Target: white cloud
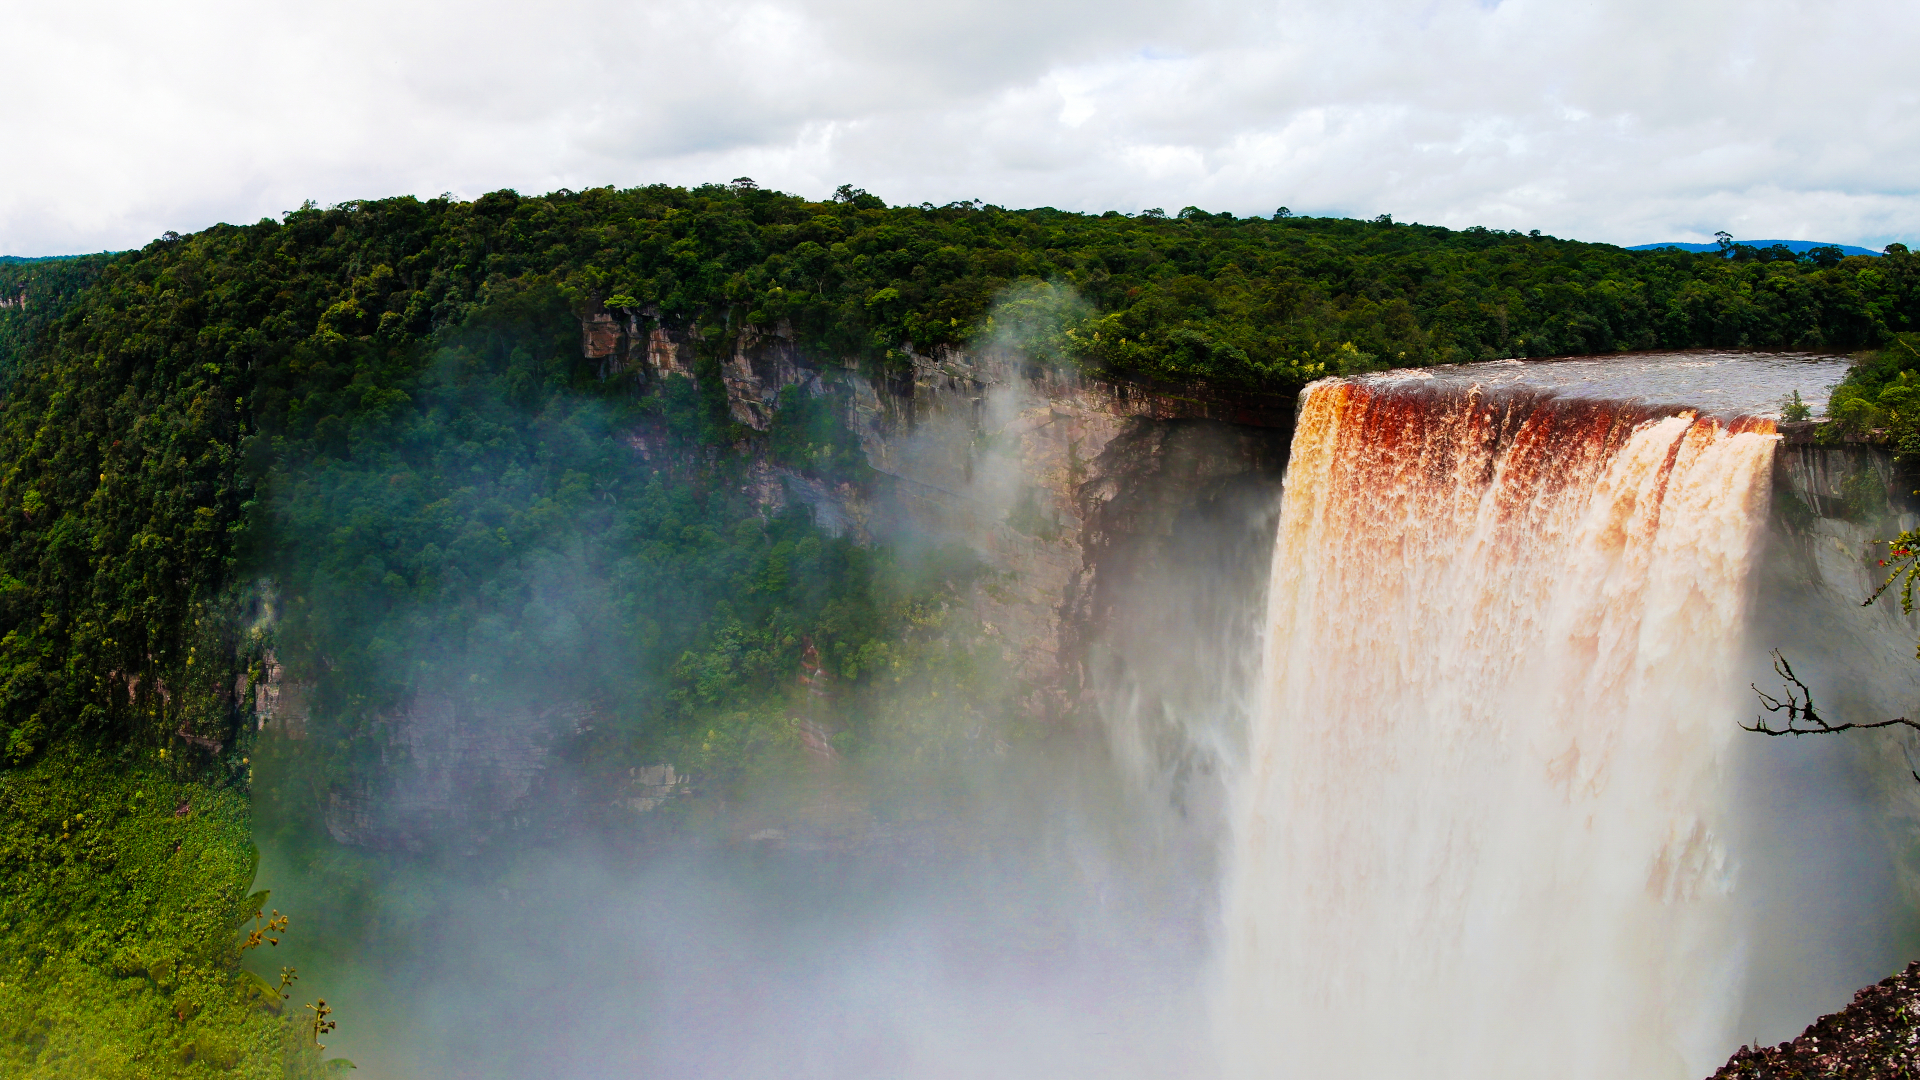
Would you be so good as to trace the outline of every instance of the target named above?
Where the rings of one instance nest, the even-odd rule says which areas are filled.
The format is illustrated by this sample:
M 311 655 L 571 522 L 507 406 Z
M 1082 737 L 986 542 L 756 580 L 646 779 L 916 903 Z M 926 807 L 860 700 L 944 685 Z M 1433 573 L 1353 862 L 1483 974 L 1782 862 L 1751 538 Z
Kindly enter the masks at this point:
M 385 195 L 716 181 L 749 174 L 765 185 L 820 196 L 848 181 L 898 203 L 960 199 L 1093 210 L 1197 205 L 1246 213 L 1295 210 L 1522 229 L 1626 243 L 1735 234 L 1877 244 L 1920 240 L 1920 88 L 1903 73 L 1920 40 L 1920 16 L 1896 0 L 1831 5 L 1791 0 L 1618 0 L 1580 5 L 1550 0 L 1378 0 L 1197 3 L 831 0 L 563 0 L 534 8 L 485 0 L 460 5 L 350 0 L 277 7 L 189 0 L 172 5 L 18 5 L 4 17 L 0 54 L 13 93 L 0 118 L 0 253 L 34 254 L 135 246 L 163 231 L 273 215 L 300 203 Z

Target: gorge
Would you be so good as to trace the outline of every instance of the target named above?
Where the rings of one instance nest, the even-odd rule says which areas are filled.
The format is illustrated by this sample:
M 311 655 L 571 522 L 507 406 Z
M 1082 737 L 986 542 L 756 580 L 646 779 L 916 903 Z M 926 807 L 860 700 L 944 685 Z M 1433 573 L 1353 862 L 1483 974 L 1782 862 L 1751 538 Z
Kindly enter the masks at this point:
M 1312 219 L 1156 218 L 832 202 L 713 185 L 316 208 L 5 278 L 32 302 L 0 312 L 6 395 L 0 425 L 0 732 L 5 735 L 0 1064 L 58 1075 L 324 1075 L 319 1042 L 373 1076 L 522 1076 L 1705 1075 L 1740 1043 L 1781 1039 L 1911 953 L 1919 811 L 1901 739 L 1769 740 L 1740 732 L 1781 648 L 1835 716 L 1899 716 L 1920 688 L 1913 621 L 1887 602 L 1864 608 L 1882 541 L 1912 525 L 1908 330 L 1920 312 L 1920 268 L 1905 250 L 1836 265 L 1639 253 L 1518 234 Z M 322 1041 L 296 1011 L 324 994 L 341 1026 Z
M 1859 606 L 1872 536 L 1904 523 L 1890 460 L 1866 446 L 1818 446 L 1763 414 L 1794 388 L 1815 396 L 1847 369 L 1833 358 L 1694 353 L 1391 373 L 1310 384 L 1293 430 L 1207 418 L 1205 408 L 992 355 L 919 362 L 911 397 L 800 364 L 728 379 L 728 391 L 777 410 L 782 383 L 847 403 L 866 456 L 886 478 L 865 497 L 771 467 L 752 481 L 760 499 L 805 499 L 819 518 L 885 541 L 952 539 L 984 552 L 1000 586 L 964 598 L 1015 653 L 1034 720 L 1080 724 L 1109 764 L 1073 748 L 971 771 L 966 798 L 944 804 L 945 823 L 846 809 L 886 783 L 829 758 L 783 804 L 737 809 L 719 837 L 768 861 L 747 880 L 731 856 L 677 854 L 634 877 L 606 865 L 632 856 L 586 846 L 543 871 L 598 881 L 594 911 L 524 898 L 466 902 L 492 944 L 463 948 L 464 985 L 512 984 L 499 953 L 554 950 L 548 925 L 596 925 L 628 940 L 580 963 L 591 971 L 621 955 L 643 971 L 663 951 L 701 957 L 742 932 L 790 969 L 753 993 L 759 1014 L 725 1067 L 734 1075 L 1006 1070 L 1018 1075 L 1159 1075 L 1193 1061 L 1228 1074 L 1534 1076 L 1703 1076 L 1744 1040 L 1783 1037 L 1897 959 L 1911 885 L 1886 871 L 1910 845 L 1897 746 L 1807 748 L 1789 765 L 1741 732 L 1768 647 L 1819 651 L 1815 679 L 1902 700 L 1905 667 L 1883 660 L 1910 622 Z M 602 1009 L 562 994 L 555 1012 L 469 988 L 458 997 L 510 1036 L 464 1035 L 462 1057 L 421 1017 L 385 1038 L 414 1048 L 401 1072 L 431 1067 L 431 1046 L 490 1076 L 548 1060 Z M 605 1040 L 601 1052 L 714 1067 L 708 1022 L 686 1019 L 698 1040 L 660 1027 Z M 608 893 L 680 894 L 691 882 L 745 905 L 717 922 L 605 902 Z M 437 748 L 468 770 L 452 788 L 447 765 L 424 789 L 490 791 L 487 759 L 456 736 Z M 807 899 L 810 943 L 755 897 L 769 876 Z M 1839 846 L 1756 817 L 1755 798 L 1802 774 L 1768 814 L 1826 819 Z M 750 975 L 699 962 L 677 978 L 700 997 L 738 996 Z M 1047 976 L 1001 968 L 1037 923 L 1053 925 Z M 329 817 L 335 839 L 425 850 L 432 836 L 354 834 Z M 821 1001 L 868 1000 L 860 1038 Z M 665 918 L 692 946 L 614 929 Z M 905 983 L 921 986 L 912 1003 L 868 999 Z M 1128 1016 L 1125 1035 L 1074 1018 Z M 991 1047 L 960 1034 L 984 1026 L 1004 1033 Z M 1405 1039 L 1373 1038 L 1385 1015 Z M 1016 506 L 1046 528 L 1012 527 Z M 1704 387 L 1732 399 L 1691 406 Z

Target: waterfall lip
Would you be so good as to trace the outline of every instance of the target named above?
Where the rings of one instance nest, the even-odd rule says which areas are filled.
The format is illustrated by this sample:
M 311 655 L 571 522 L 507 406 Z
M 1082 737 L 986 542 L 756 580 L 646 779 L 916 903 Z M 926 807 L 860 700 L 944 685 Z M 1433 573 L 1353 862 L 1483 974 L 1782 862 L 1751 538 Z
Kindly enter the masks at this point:
M 1823 409 L 1831 390 L 1853 365 L 1849 358 L 1832 354 L 1717 350 L 1694 350 L 1484 361 L 1453 365 L 1395 369 L 1348 377 L 1364 385 L 1421 384 L 1434 387 L 1480 388 L 1486 392 L 1531 391 L 1547 396 L 1612 401 L 1637 405 L 1668 415 L 1686 409 L 1725 420 L 1747 417 L 1779 420 L 1783 403 L 1795 392 L 1816 412 Z

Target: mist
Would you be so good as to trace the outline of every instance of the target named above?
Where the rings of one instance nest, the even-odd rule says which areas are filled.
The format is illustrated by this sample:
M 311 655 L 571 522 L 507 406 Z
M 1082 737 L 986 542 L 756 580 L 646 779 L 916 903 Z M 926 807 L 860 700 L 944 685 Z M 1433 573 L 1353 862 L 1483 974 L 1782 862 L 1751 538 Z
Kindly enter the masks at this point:
M 1732 762 L 1739 829 L 1733 838 L 1744 900 L 1744 996 L 1738 1033 L 1758 1046 L 1796 1036 L 1810 1017 L 1843 1008 L 1858 988 L 1901 966 L 1920 946 L 1920 877 L 1916 877 L 1912 839 L 1920 791 L 1910 776 L 1916 759 L 1911 738 L 1887 731 L 1850 739 L 1769 738 L 1748 734 L 1736 743 Z M 1913 521 L 1903 478 L 1890 471 L 1875 484 L 1893 497 L 1861 512 L 1843 507 L 1840 488 L 1856 475 L 1841 455 L 1819 448 L 1782 448 L 1772 519 L 1754 582 L 1754 615 L 1746 637 L 1743 684 L 1751 688 L 1731 710 L 1744 725 L 1770 719 L 1753 689 L 1778 696 L 1786 686 L 1773 664 L 1776 649 L 1807 682 L 1825 715 L 1854 719 L 1905 715 L 1920 684 L 1908 645 L 1920 627 L 1892 601 L 1861 606 L 1879 580 L 1869 573 L 1871 538 L 1894 535 Z
M 347 957 L 291 948 L 290 960 L 351 1019 L 333 1047 L 371 1075 L 462 1077 L 692 1075 L 766 1076 L 1167 1075 L 1204 1050 L 1195 978 L 1205 933 L 1149 862 L 1114 835 L 1127 827 L 1124 813 L 1074 798 L 1086 780 L 1065 766 L 1020 778 L 1005 775 L 922 801 L 945 821 L 852 848 L 770 840 L 715 847 L 638 846 L 580 828 L 515 839 L 516 852 L 421 861 L 377 882 L 366 922 L 385 931 Z M 299 891 L 280 889 L 274 901 L 302 910 Z M 270 858 L 262 881 L 283 877 Z
M 624 433 L 607 405 L 555 396 L 535 411 L 512 402 L 513 371 L 541 372 L 516 338 L 450 352 L 433 367 L 454 405 L 422 405 L 444 427 L 470 412 L 522 431 L 525 445 L 461 463 L 498 482 L 457 498 L 540 506 L 537 462 L 596 439 L 645 467 L 606 463 L 595 481 L 611 494 L 581 504 L 619 518 L 638 483 L 705 487 L 745 517 L 726 528 L 771 562 L 734 568 L 758 581 L 784 550 L 871 550 L 875 611 L 907 596 L 914 620 L 885 662 L 845 659 L 798 623 L 773 660 L 727 644 L 734 595 L 709 615 L 690 592 L 635 607 L 632 568 L 584 518 L 490 563 L 470 562 L 436 597 L 399 602 L 325 569 L 268 580 L 285 616 L 275 631 L 285 706 L 267 720 L 256 765 L 259 883 L 297 927 L 259 968 L 296 967 L 303 992 L 326 996 L 342 1025 L 328 1047 L 374 1077 L 634 1076 L 1028 1077 L 1201 1075 L 1211 1071 L 1207 1012 L 1225 771 L 1238 751 L 1285 438 L 1207 422 L 1161 424 L 1063 412 L 1077 377 L 1047 361 L 1044 340 L 1084 305 L 1061 286 L 1038 286 L 1004 300 L 983 363 L 1014 374 L 864 450 L 885 471 L 859 488 L 766 458 L 731 471 L 702 446 L 687 384 L 663 384 Z M 767 666 L 773 698 L 699 701 L 699 657 L 733 648 L 738 664 Z M 654 636 L 705 621 L 650 668 L 625 659 Z M 343 466 L 324 455 L 282 463 L 283 491 Z M 784 408 L 851 409 L 859 400 L 821 382 Z M 705 719 L 682 731 L 657 730 L 674 708 Z M 351 660 L 326 641 L 383 641 Z
M 1085 306 L 1055 282 L 1009 292 L 975 353 L 914 357 L 911 408 L 890 407 L 864 372 L 824 369 L 751 400 L 749 360 L 690 351 L 649 375 L 602 371 L 621 397 L 564 386 L 570 338 L 497 325 L 444 350 L 415 394 L 422 425 L 482 435 L 429 462 L 405 438 L 326 444 L 277 466 L 284 524 L 307 539 L 257 585 L 281 614 L 268 632 L 280 667 L 255 766 L 260 885 L 295 926 L 259 970 L 289 965 L 341 1022 L 328 1047 L 372 1077 L 1144 1077 L 1279 1074 L 1345 1053 L 1326 1033 L 1380 1024 L 1356 972 L 1392 977 L 1408 1029 L 1471 1007 L 1475 1022 L 1355 1062 L 1449 1046 L 1442 1073 L 1556 1056 L 1581 1040 L 1639 1038 L 1638 1015 L 1661 1029 L 1621 1055 L 1678 1076 L 1733 1049 L 1727 1038 L 1778 1040 L 1892 966 L 1913 940 L 1903 795 L 1886 783 L 1886 745 L 1803 745 L 1739 734 L 1738 675 L 1761 679 L 1768 647 L 1806 650 L 1847 605 L 1809 585 L 1806 540 L 1758 502 L 1713 502 L 1712 528 L 1672 516 L 1683 537 L 1770 527 L 1721 563 L 1682 543 L 1647 581 L 1660 635 L 1699 654 L 1628 701 L 1674 713 L 1676 740 L 1662 744 L 1596 699 L 1550 717 L 1575 739 L 1632 740 L 1619 768 L 1683 772 L 1677 787 L 1628 772 L 1660 807 L 1609 794 L 1612 841 L 1555 832 L 1566 809 L 1519 772 L 1525 812 L 1512 814 L 1498 756 L 1450 774 L 1445 754 L 1274 751 L 1323 714 L 1274 692 L 1282 658 L 1305 687 L 1328 665 L 1353 665 L 1331 703 L 1393 667 L 1371 657 L 1407 604 L 1357 586 L 1348 618 L 1288 624 L 1269 608 L 1270 583 L 1345 560 L 1366 581 L 1373 488 L 1348 492 L 1355 524 L 1318 550 L 1278 531 L 1290 429 L 1154 414 L 1057 363 L 1057 338 Z M 1310 931 L 1298 945 L 1315 963 L 1273 969 L 1263 929 L 1323 901 L 1321 876 L 1371 881 L 1356 862 L 1292 876 L 1248 837 L 1332 844 L 1363 817 L 1267 800 L 1251 777 L 1352 759 L 1355 770 L 1325 790 L 1364 802 L 1392 768 L 1420 773 L 1380 797 L 1419 821 L 1483 812 L 1484 868 L 1396 832 L 1411 855 L 1383 875 L 1428 858 L 1524 915 L 1526 951 L 1483 928 L 1420 959 L 1392 944 L 1451 903 L 1476 928 L 1488 917 L 1465 885 L 1424 908 L 1358 884 L 1377 916 L 1336 956 Z M 1539 674 L 1503 685 L 1503 646 L 1432 630 L 1408 646 L 1447 680 L 1480 663 L 1493 704 L 1413 686 L 1396 717 L 1442 716 L 1446 700 L 1523 730 L 1538 713 Z M 1714 633 L 1686 637 L 1663 598 L 1712 564 L 1724 576 Z M 1470 1000 L 1433 989 L 1455 954 L 1488 987 L 1533 969 L 1555 993 Z M 1905 693 L 1836 646 L 1808 659 L 1819 688 L 1863 683 L 1891 702 Z M 1655 891 L 1635 843 L 1668 860 L 1667 811 L 1696 824 L 1681 884 Z M 1319 1039 L 1271 1040 L 1273 994 L 1324 1011 Z M 1569 929 L 1599 920 L 1649 929 L 1626 964 Z M 1506 858 L 1529 843 L 1590 888 L 1559 910 L 1535 858 Z M 1664 1012 L 1638 985 L 1674 971 L 1708 1004 Z M 719 360 L 732 380 L 723 398 L 668 370 Z M 1734 432 L 1747 486 L 1767 484 L 1762 444 Z M 1605 1014 L 1526 1013 L 1560 1000 L 1616 1002 Z M 1583 659 L 1546 650 L 1546 670 L 1581 686 Z M 1561 566 L 1553 595 L 1596 603 Z M 778 405 L 761 436 L 740 427 Z M 1631 596 L 1606 617 L 1640 617 Z

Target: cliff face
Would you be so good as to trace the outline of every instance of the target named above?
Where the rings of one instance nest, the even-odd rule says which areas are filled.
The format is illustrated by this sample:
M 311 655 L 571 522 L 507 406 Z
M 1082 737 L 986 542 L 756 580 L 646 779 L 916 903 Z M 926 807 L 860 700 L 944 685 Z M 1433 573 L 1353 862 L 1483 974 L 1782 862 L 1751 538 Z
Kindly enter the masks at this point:
M 1736 1035 L 1774 1042 L 1800 1030 L 1811 1016 L 1841 1004 L 1855 987 L 1884 975 L 1910 956 L 1911 940 L 1903 937 L 1920 895 L 1920 788 L 1911 776 L 1920 748 L 1911 731 L 1848 731 L 1811 739 L 1742 735 L 1734 741 L 1729 795 L 1737 805 L 1735 833 L 1747 941 L 1746 998 Z M 1884 451 L 1863 443 L 1817 444 L 1812 425 L 1781 424 L 1783 439 L 1774 458 L 1773 502 L 1764 557 L 1757 570 L 1748 641 L 1748 676 L 1757 690 L 1780 697 L 1788 688 L 1768 653 L 1776 648 L 1810 689 L 1821 714 L 1835 724 L 1920 715 L 1920 663 L 1913 658 L 1920 622 L 1902 613 L 1897 595 L 1862 606 L 1884 576 L 1885 542 L 1916 523 L 1912 491 L 1920 485 Z M 1766 713 L 1751 691 L 1740 695 L 1735 716 L 1749 725 L 1758 717 L 1784 727 L 1784 716 Z M 1754 1057 L 1719 1075 L 1766 1075 L 1770 1066 Z
M 977 610 L 1011 643 L 1021 675 L 1043 689 L 1033 707 L 1055 714 L 1073 706 L 1083 659 L 1074 650 L 1110 606 L 1098 583 L 1105 554 L 1126 548 L 1130 536 L 1166 536 L 1184 503 L 1239 475 L 1277 479 L 1291 425 L 1293 400 L 1150 387 L 1090 379 L 1076 372 L 1045 368 L 1007 351 L 908 353 L 906 369 L 883 375 L 801 354 L 786 327 L 743 331 L 718 360 L 733 419 L 759 431 L 771 424 L 784 388 L 815 396 L 844 390 L 849 424 L 881 481 L 870 492 L 830 486 L 782 467 L 757 466 L 755 495 L 767 504 L 805 501 L 825 527 L 873 540 L 901 538 L 965 543 L 981 555 L 999 578 L 972 598 Z M 645 311 L 631 316 L 595 315 L 583 321 L 583 353 L 601 364 L 602 375 L 649 392 L 670 376 L 694 376 L 694 352 L 709 347 L 695 332 L 665 330 Z
M 563 702 L 540 709 L 423 691 L 374 723 L 385 732 L 378 768 L 361 774 L 350 784 L 324 792 L 319 810 L 329 833 L 336 842 L 378 849 L 419 849 L 434 836 L 499 825 L 536 790 L 555 735 L 579 731 L 592 721 L 591 711 L 581 702 Z M 291 674 L 267 652 L 264 677 L 255 684 L 254 713 L 263 729 L 271 725 L 282 739 L 307 741 L 314 685 Z
M 1834 721 L 1868 721 L 1910 715 L 1920 700 L 1920 664 L 1913 656 L 1920 620 L 1902 612 L 1896 589 L 1869 605 L 1863 603 L 1884 579 L 1885 542 L 1920 522 L 1913 490 L 1920 481 L 1883 450 L 1860 442 L 1821 446 L 1812 441 L 1810 429 L 1784 424 L 1784 438 L 1776 453 L 1770 553 L 1759 584 L 1757 633 L 1780 649 L 1813 687 L 1817 702 Z M 1911 782 L 1907 754 L 1920 748 L 1898 733 L 1868 733 L 1855 741 L 1864 753 L 1881 760 L 1872 771 L 1894 781 L 1888 791 L 1900 813 L 1920 829 L 1920 788 Z M 1920 864 L 1909 868 L 1909 895 L 1920 902 Z
M 1209 574 L 1221 558 L 1254 559 L 1264 583 L 1264 548 L 1255 553 L 1261 514 L 1274 503 L 1292 417 L 1291 399 L 1248 399 L 1105 382 L 1037 366 L 1000 350 L 910 355 L 907 367 L 883 374 L 803 355 L 785 327 L 746 330 L 724 347 L 640 313 L 596 313 L 582 321 L 582 350 L 604 379 L 654 394 L 670 379 L 718 369 L 733 420 L 759 431 L 772 425 L 784 389 L 840 402 L 878 480 L 869 485 L 831 484 L 763 459 L 749 469 L 750 494 L 766 508 L 805 502 L 821 526 L 869 542 L 963 543 L 988 567 L 966 601 L 1003 643 L 1023 690 L 1022 707 L 1035 721 L 1116 720 L 1146 749 L 1168 734 L 1139 707 L 1189 694 L 1190 671 L 1176 657 L 1204 663 L 1221 643 L 1180 632 L 1220 613 L 1187 611 L 1167 626 L 1162 600 L 1195 594 L 1183 573 Z M 329 830 L 339 842 L 381 848 L 416 848 L 454 824 L 502 820 L 539 793 L 550 745 L 593 720 L 577 706 L 511 710 L 424 693 L 386 719 L 388 754 L 361 789 L 332 793 L 324 810 Z M 303 735 L 308 683 L 277 669 L 263 687 L 262 712 L 294 739 Z M 1193 550 L 1195 516 L 1230 512 L 1243 524 L 1228 552 Z M 651 789 L 619 802 L 642 814 L 661 802 Z M 644 433 L 634 433 L 633 452 L 647 456 L 663 450 Z M 1166 633 L 1143 636 L 1126 628 L 1143 620 Z M 1246 607 L 1250 593 L 1235 587 L 1232 602 Z

